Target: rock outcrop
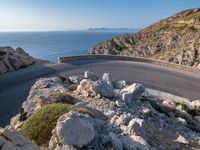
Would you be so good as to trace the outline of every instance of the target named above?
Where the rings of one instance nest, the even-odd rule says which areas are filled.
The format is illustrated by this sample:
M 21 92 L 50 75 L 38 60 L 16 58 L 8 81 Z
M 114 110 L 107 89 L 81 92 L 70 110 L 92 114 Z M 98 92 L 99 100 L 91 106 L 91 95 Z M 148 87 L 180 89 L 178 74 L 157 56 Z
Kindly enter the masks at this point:
M 23 137 L 21 133 L 12 128 L 8 128 L 2 129 L 1 127 L 0 132 L 0 149 L 3 150 L 40 150 L 40 149 L 37 145 L 33 143 L 29 140 L 24 137 Z
M 34 58 L 27 53 L 21 48 L 14 49 L 11 47 L 0 47 L 0 74 L 15 70 L 20 70 L 18 69 L 24 68 L 30 66 L 34 64 L 47 63 L 49 63 L 49 61 L 46 61 Z
M 110 40 L 100 43 L 91 49 L 90 54 L 105 54 L 120 55 L 137 56 L 150 58 L 159 59 L 183 65 L 191 66 L 200 68 L 200 9 L 198 8 L 196 9 L 190 9 L 174 15 L 166 19 L 158 21 L 158 22 L 135 34 L 130 34 L 114 37 Z
M 102 78 L 97 77 L 95 74 L 87 71 L 78 85 L 77 89 L 73 91 L 69 90 L 70 85 L 75 83 L 66 82 L 72 77 L 65 76 L 39 79 L 32 88 L 29 96 L 22 106 L 22 110 L 16 117 L 12 119 L 10 126 L 20 131 L 27 118 L 32 115 L 33 112 L 45 105 L 57 102 L 50 99 L 48 96 L 55 92 L 59 92 L 71 95 L 75 102 L 71 105 L 73 110 L 60 116 L 53 130 L 49 141 L 46 145 L 41 147 L 42 149 L 55 150 L 77 150 L 88 149 L 109 150 L 113 149 L 120 150 L 133 150 L 137 149 L 146 150 L 184 149 L 200 149 L 200 128 L 199 124 L 200 108 L 200 104 L 198 100 L 194 102 L 188 102 L 188 104 L 167 100 L 159 99 L 149 93 L 147 94 L 145 87 L 137 82 L 129 85 L 124 81 L 113 81 L 111 75 L 108 73 L 103 74 Z M 111 90 L 101 91 L 103 89 L 95 87 L 105 87 L 106 90 L 108 86 Z M 111 93 L 109 97 L 107 93 Z M 63 101 L 57 101 L 60 103 Z

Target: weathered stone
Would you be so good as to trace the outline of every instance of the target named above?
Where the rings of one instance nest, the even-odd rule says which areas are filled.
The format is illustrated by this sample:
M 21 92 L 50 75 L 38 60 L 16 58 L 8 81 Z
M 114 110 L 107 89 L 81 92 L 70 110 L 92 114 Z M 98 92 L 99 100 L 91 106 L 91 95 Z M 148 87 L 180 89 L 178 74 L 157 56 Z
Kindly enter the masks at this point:
M 124 149 L 129 150 L 150 150 L 150 147 L 146 141 L 146 139 L 145 141 L 142 137 L 138 136 L 132 135 L 130 137 L 128 136 L 123 136 L 122 135 L 121 140 L 124 146 Z
M 133 101 L 139 99 L 137 98 L 141 97 L 142 94 L 145 90 L 145 88 L 140 84 L 135 83 L 125 88 L 120 91 L 119 96 L 123 102 L 124 101 L 126 104 L 130 105 Z
M 181 135 L 178 135 L 178 138 L 174 141 L 176 142 L 184 144 L 189 144 L 189 142 L 186 138 Z
M 200 116 L 195 116 L 194 118 L 200 123 Z
M 122 89 L 126 87 L 127 85 L 125 80 L 119 80 L 121 81 L 117 81 L 113 82 L 113 85 L 114 89 Z
M 0 149 L 3 150 L 40 150 L 40 148 L 29 140 L 22 136 L 19 132 L 12 128 L 8 128 L 2 129 L 1 127 L 0 132 Z
M 86 94 L 86 96 L 91 94 L 95 94 L 95 95 L 99 94 L 104 97 L 112 97 L 114 96 L 114 92 L 112 87 L 105 82 L 103 81 L 96 81 L 96 82 L 88 80 L 85 79 L 84 81 L 83 79 L 77 89 L 78 92 L 80 93 L 84 93 L 85 96 Z
M 98 78 L 95 73 L 89 71 L 85 71 L 84 76 L 85 79 L 89 79 L 93 81 L 97 81 L 98 79 Z
M 115 133 L 111 132 L 109 132 L 109 135 L 111 143 L 112 143 L 115 150 L 123 150 L 123 144 L 122 143 Z
M 128 127 L 126 131 L 127 133 L 132 134 L 132 133 L 137 135 L 140 136 L 145 137 L 144 125 L 145 123 L 143 119 L 138 118 L 134 118 L 129 122 Z
M 85 78 L 81 75 L 77 76 L 69 76 L 69 80 L 74 84 L 78 84 Z
M 106 82 L 109 86 L 113 88 L 112 81 L 112 79 L 110 73 L 104 73 L 102 77 L 102 80 Z
M 81 148 L 84 146 L 85 146 L 91 142 L 94 139 L 95 133 L 94 129 L 93 124 L 89 118 L 84 115 L 75 112 L 71 112 L 69 113 L 64 115 L 59 118 L 56 126 L 55 131 L 58 137 L 60 142 L 64 145 L 69 145 Z

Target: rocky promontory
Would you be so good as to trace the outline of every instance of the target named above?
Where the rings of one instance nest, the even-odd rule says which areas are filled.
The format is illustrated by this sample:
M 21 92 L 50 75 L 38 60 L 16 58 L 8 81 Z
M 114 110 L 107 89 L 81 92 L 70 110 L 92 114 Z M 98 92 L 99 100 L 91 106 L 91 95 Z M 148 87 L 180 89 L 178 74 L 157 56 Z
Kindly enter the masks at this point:
M 150 58 L 158 59 L 183 65 L 191 66 L 195 67 L 200 68 L 200 7 L 195 9 L 190 9 L 176 14 L 166 19 L 161 20 L 141 31 L 135 34 L 128 34 L 119 36 L 98 44 L 91 49 L 90 54 L 102 54 L 121 55 L 136 56 Z
M 0 74 L 15 70 L 18 70 L 22 68 L 25 68 L 34 64 L 49 63 L 51 62 L 43 60 L 42 60 L 34 58 L 27 53 L 21 48 L 17 48 L 15 49 L 11 47 L 0 47 Z
M 100 77 L 91 71 L 87 71 L 83 74 L 71 76 L 63 74 L 58 76 L 38 79 L 31 89 L 27 98 L 23 103 L 19 112 L 16 116 L 12 118 L 10 125 L 6 127 L 6 130 L 11 129 L 21 133 L 34 142 L 43 150 L 97 150 L 167 150 L 165 149 L 175 150 L 200 149 L 200 100 L 184 102 L 178 102 L 174 100 L 162 99 L 148 92 L 142 84 L 138 83 L 127 83 L 126 80 L 117 81 L 113 80 L 111 74 L 105 73 Z M 2 144 L 2 138 L 5 139 L 4 135 L 0 135 L 0 146 L 1 150 L 9 150 Z M 18 150 L 17 147 L 13 147 L 13 150 Z M 31 144 L 32 150 L 35 145 Z

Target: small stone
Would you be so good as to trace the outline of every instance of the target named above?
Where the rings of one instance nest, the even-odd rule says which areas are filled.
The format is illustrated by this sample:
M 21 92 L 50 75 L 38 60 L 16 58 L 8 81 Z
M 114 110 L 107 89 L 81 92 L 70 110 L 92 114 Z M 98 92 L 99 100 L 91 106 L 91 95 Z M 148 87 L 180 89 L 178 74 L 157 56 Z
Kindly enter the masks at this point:
M 181 143 L 186 145 L 190 143 L 189 142 L 186 138 L 181 135 L 179 135 L 177 139 L 176 138 L 175 142 Z
M 124 80 L 119 80 L 121 81 L 117 81 L 113 82 L 113 85 L 114 89 L 122 89 L 126 87 L 126 81 Z
M 81 75 L 77 76 L 69 76 L 69 79 L 71 83 L 76 84 L 78 84 L 85 78 Z
M 115 102 L 118 107 L 123 108 L 125 107 L 125 103 L 120 100 L 116 100 L 116 102 Z
M 117 136 L 114 132 L 109 132 L 109 135 L 111 143 L 112 143 L 115 150 L 123 150 L 123 145 L 119 138 Z
M 95 73 L 89 71 L 85 71 L 84 76 L 85 79 L 89 79 L 93 81 L 97 81 L 98 79 L 98 78 Z

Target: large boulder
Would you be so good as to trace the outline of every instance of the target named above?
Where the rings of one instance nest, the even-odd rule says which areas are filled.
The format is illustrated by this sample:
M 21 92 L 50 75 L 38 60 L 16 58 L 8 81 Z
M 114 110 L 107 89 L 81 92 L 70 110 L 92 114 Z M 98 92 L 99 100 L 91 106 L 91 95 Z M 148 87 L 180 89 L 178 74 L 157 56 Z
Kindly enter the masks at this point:
M 135 83 L 131 85 L 122 89 L 119 93 L 119 95 L 118 95 L 122 101 L 123 101 L 128 105 L 129 105 L 135 100 L 139 99 L 145 90 L 144 86 L 140 84 L 136 83 Z
M 78 92 L 81 93 L 85 94 L 87 96 L 91 95 L 95 95 L 99 94 L 104 97 L 111 98 L 114 96 L 114 91 L 112 87 L 107 83 L 103 81 L 97 80 L 99 81 L 95 81 L 95 82 L 90 80 L 84 79 L 84 81 L 83 79 L 77 89 Z
M 53 132 L 55 137 L 57 137 L 57 141 L 61 141 L 60 142 L 63 146 L 67 145 L 76 147 L 81 148 L 84 146 L 86 146 L 93 140 L 95 136 L 95 132 L 94 128 L 93 121 L 89 116 L 85 115 L 75 112 L 71 112 L 64 115 L 63 115 L 58 119 L 56 127 Z M 60 143 L 56 143 L 54 144 L 49 144 L 52 145 L 58 144 Z
M 69 81 L 74 84 L 78 84 L 85 78 L 81 75 L 77 75 L 79 76 L 69 76 Z
M 40 149 L 37 145 L 33 143 L 29 140 L 22 136 L 22 134 L 15 130 L 15 129 L 7 127 L 8 128 L 3 129 L 2 127 L 0 130 L 0 149 L 3 150 L 40 150 Z

